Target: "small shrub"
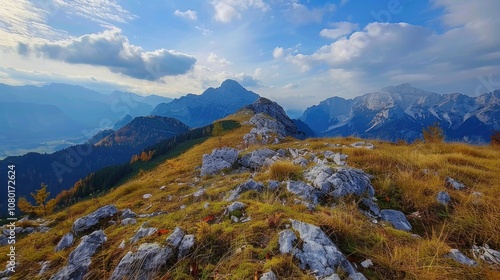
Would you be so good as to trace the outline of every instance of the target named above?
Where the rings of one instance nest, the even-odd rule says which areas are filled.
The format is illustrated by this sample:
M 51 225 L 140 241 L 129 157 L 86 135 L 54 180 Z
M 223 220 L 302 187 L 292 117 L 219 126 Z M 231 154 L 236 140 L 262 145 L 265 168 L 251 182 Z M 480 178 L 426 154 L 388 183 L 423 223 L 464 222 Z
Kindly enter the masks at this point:
M 428 126 L 427 128 L 422 130 L 423 136 L 424 139 L 426 143 L 439 143 L 443 142 L 445 135 L 444 137 L 444 132 L 442 128 L 440 127 L 438 123 L 434 123 L 432 126 Z
M 291 180 L 298 180 L 301 178 L 302 174 L 302 168 L 299 166 L 292 163 L 288 161 L 278 161 L 274 163 L 269 167 L 269 169 L 270 175 L 272 179 L 280 181 Z
M 491 145 L 493 146 L 500 147 L 500 131 L 496 131 L 496 129 L 491 136 Z

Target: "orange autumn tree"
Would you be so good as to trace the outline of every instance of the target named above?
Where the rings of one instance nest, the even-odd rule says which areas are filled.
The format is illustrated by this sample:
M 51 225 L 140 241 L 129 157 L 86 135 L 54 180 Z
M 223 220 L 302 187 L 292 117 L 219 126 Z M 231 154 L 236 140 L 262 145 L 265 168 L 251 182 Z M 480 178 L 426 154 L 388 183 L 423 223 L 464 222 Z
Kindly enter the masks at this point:
M 47 184 L 42 183 L 40 189 L 36 190 L 36 193 L 29 194 L 35 199 L 35 205 L 32 205 L 25 197 L 21 197 L 18 202 L 18 206 L 20 210 L 24 213 L 31 215 L 38 216 L 42 216 L 47 215 L 52 213 L 56 205 L 56 199 L 47 200 L 50 194 L 47 190 Z

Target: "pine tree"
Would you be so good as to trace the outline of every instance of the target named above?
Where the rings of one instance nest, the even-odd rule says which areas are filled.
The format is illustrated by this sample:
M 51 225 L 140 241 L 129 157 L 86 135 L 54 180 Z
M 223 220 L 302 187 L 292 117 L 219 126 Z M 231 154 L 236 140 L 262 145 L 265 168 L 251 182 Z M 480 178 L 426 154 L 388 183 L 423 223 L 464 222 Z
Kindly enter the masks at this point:
M 221 122 L 216 122 L 218 123 L 214 123 L 212 133 L 212 135 L 218 138 L 219 142 L 219 147 L 222 147 L 222 138 L 221 138 L 223 131 L 223 127 Z
M 443 142 L 445 135 L 444 137 L 444 132 L 437 122 L 432 125 L 433 126 L 428 126 L 427 128 L 422 130 L 423 134 L 423 137 L 426 143 L 438 143 Z

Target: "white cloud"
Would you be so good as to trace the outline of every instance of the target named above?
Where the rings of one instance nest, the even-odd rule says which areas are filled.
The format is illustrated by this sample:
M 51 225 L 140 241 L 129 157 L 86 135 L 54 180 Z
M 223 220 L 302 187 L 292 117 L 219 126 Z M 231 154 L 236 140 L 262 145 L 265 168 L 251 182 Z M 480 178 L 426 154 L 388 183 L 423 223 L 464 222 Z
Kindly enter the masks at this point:
M 322 29 L 320 32 L 320 36 L 327 38 L 334 39 L 334 40 L 344 36 L 350 34 L 355 30 L 359 28 L 359 25 L 354 23 L 348 22 L 337 22 L 332 24 L 332 26 L 336 28 L 330 29 Z
M 196 29 L 200 31 L 203 35 L 203 36 L 207 36 L 213 33 L 212 32 L 212 31 L 204 27 L 200 26 L 195 26 Z
M 283 57 L 284 53 L 284 49 L 281 47 L 276 47 L 273 51 L 273 57 L 275 58 L 279 58 Z
M 131 13 L 118 4 L 116 0 L 52 0 L 68 14 L 75 15 L 85 18 L 107 26 L 115 22 L 125 23 L 138 17 Z
M 224 66 L 231 65 L 232 63 L 226 59 L 222 57 L 223 58 L 218 57 L 215 53 L 210 53 L 208 57 L 207 56 L 207 61 L 211 64 L 215 64 L 220 66 Z
M 260 10 L 261 12 L 265 12 L 270 10 L 270 6 L 262 0 L 217 0 L 211 2 L 215 10 L 215 14 L 214 16 L 215 20 L 224 23 L 228 23 L 235 19 L 240 19 L 242 16 L 242 12 L 251 8 Z
M 95 34 L 88 34 L 67 40 L 48 43 L 29 45 L 20 43 L 17 50 L 19 54 L 27 55 L 33 53 L 39 56 L 72 64 L 84 64 L 98 66 L 103 66 L 114 72 L 138 79 L 155 80 L 164 76 L 185 74 L 192 68 L 196 61 L 195 57 L 172 50 L 161 49 L 146 52 L 140 47 L 131 44 L 126 36 L 122 35 L 120 30 L 114 29 Z
M 341 0 L 340 6 L 343 6 L 351 0 Z
M 217 21 L 225 23 L 231 22 L 233 19 L 237 18 L 241 18 L 241 15 L 236 9 L 226 3 L 220 2 L 214 6 L 215 10 L 215 15 L 214 17 Z
M 192 10 L 187 10 L 183 12 L 178 9 L 177 8 L 174 12 L 174 16 L 175 15 L 179 17 L 194 21 L 197 20 L 197 12 Z
M 295 24 L 305 24 L 313 22 L 317 23 L 322 21 L 324 14 L 328 12 L 333 12 L 336 10 L 336 6 L 333 4 L 327 4 L 323 7 L 319 8 L 309 8 L 305 5 L 298 3 L 291 3 L 290 8 L 285 11 L 288 20 Z

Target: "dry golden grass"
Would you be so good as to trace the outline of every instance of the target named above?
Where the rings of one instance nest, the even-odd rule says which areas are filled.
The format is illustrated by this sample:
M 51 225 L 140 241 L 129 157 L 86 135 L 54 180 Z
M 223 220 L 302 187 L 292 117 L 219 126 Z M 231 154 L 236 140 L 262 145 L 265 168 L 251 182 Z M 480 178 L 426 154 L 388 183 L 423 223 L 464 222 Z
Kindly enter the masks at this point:
M 200 279 L 213 279 L 216 274 L 222 279 L 252 279 L 257 271 L 265 272 L 271 269 L 282 279 L 315 279 L 300 269 L 294 259 L 279 254 L 277 236 L 289 223 L 289 219 L 296 219 L 320 226 L 325 232 L 352 261 L 359 262 L 368 258 L 373 261 L 374 267 L 359 270 L 370 279 L 500 279 L 500 273 L 484 264 L 472 268 L 461 265 L 443 256 L 450 248 L 457 248 L 468 255 L 472 244 L 488 244 L 493 248 L 500 249 L 500 206 L 500 149 L 451 143 L 396 144 L 374 141 L 376 148 L 372 150 L 351 148 L 349 144 L 361 140 L 356 138 L 311 139 L 304 141 L 289 139 L 270 148 L 305 148 L 319 153 L 328 150 L 347 154 L 349 166 L 363 169 L 372 176 L 378 202 L 382 209 L 390 208 L 400 210 L 407 214 L 418 211 L 422 217 L 410 220 L 418 238 L 385 225 L 373 223 L 360 213 L 354 199 L 336 201 L 336 206 L 324 205 L 311 212 L 304 205 L 292 203 L 294 196 L 285 191 L 283 184 L 276 192 L 248 193 L 239 199 L 247 205 L 245 211 L 252 221 L 246 223 L 233 224 L 228 217 L 222 217 L 227 192 L 250 177 L 249 173 L 208 176 L 201 178 L 196 167 L 201 166 L 201 156 L 219 147 L 219 139 L 213 137 L 201 144 L 193 147 L 177 158 L 165 161 L 152 170 L 137 176 L 105 195 L 81 202 L 46 218 L 53 221 L 49 234 L 34 233 L 19 239 L 16 247 L 20 264 L 12 279 L 37 279 L 40 261 L 51 260 L 53 264 L 47 275 L 53 274 L 66 264 L 69 254 L 79 242 L 62 252 L 54 253 L 53 249 L 61 237 L 68 232 L 76 219 L 108 204 L 115 204 L 119 209 L 128 208 L 139 214 L 165 210 L 167 214 L 152 218 L 138 220 L 138 224 L 127 226 L 113 225 L 104 229 L 109 241 L 93 256 L 90 278 L 107 279 L 118 262 L 134 246 L 128 243 L 124 250 L 118 249 L 119 242 L 130 239 L 142 222 L 148 221 L 150 226 L 171 230 L 177 225 L 196 237 L 197 246 L 187 258 L 167 267 L 158 278 L 169 274 L 172 279 L 197 279 L 189 274 L 189 266 L 193 263 L 200 267 Z M 268 179 L 287 180 L 300 178 L 305 169 L 283 160 L 263 170 L 254 178 L 264 182 Z M 222 144 L 249 152 L 259 146 L 245 147 L 241 140 L 251 127 L 245 125 L 221 135 Z M 467 184 L 467 189 L 460 191 L 446 188 L 443 181 L 448 176 Z M 435 201 L 438 191 L 446 191 L 452 196 L 452 203 L 446 207 Z M 206 188 L 206 193 L 202 200 L 195 200 L 190 195 L 201 187 Z M 243 112 L 230 118 L 243 122 L 250 117 L 249 112 Z M 164 243 L 165 237 L 155 235 L 141 241 Z M 221 223 L 209 224 L 201 220 L 211 215 L 220 219 Z M 0 246 L 0 261 L 5 261 L 7 248 Z M 141 198 L 146 192 L 154 196 L 147 200 Z M 211 203 L 209 208 L 203 207 L 206 202 Z M 180 205 L 186 205 L 186 209 L 180 210 Z M 165 190 L 158 189 L 165 184 Z

